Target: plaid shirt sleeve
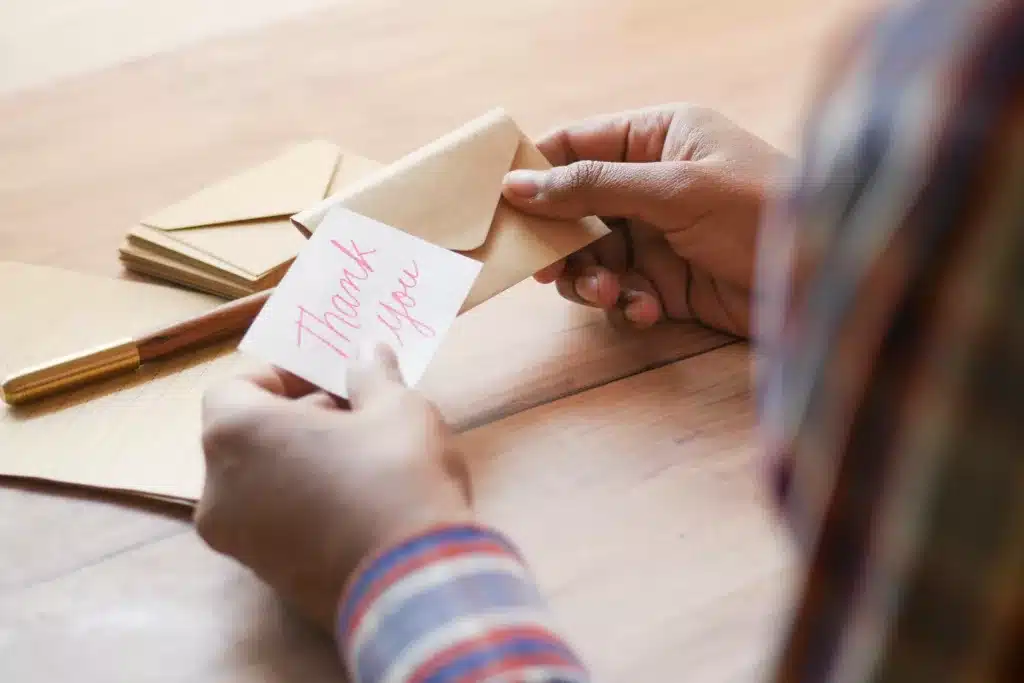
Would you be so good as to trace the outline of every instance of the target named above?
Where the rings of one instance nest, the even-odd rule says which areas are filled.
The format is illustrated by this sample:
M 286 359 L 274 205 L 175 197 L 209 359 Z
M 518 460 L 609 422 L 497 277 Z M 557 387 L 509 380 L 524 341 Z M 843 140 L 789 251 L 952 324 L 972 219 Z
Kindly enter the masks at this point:
M 792 194 L 764 226 L 759 277 L 758 356 L 763 365 L 758 400 L 776 493 L 806 556 L 804 583 L 773 674 L 775 682 L 1024 682 L 1024 1 L 907 0 L 876 16 L 843 58 L 813 109 Z
M 552 627 L 543 602 L 517 550 L 503 536 L 485 527 L 471 525 L 439 527 L 402 541 L 369 560 L 355 575 L 344 594 L 338 614 L 336 637 L 352 683 L 474 683 L 485 681 L 556 683 L 582 683 L 589 680 L 577 657 Z

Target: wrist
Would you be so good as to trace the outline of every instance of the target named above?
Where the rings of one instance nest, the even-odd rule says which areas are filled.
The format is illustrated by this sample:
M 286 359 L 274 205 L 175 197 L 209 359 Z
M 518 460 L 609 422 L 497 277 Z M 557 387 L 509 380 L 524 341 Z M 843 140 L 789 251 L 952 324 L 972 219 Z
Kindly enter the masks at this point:
M 422 506 L 411 509 L 399 518 L 389 520 L 376 530 L 355 572 L 356 575 L 366 566 L 388 550 L 415 538 L 420 537 L 441 529 L 460 527 L 478 527 L 473 510 L 465 503 L 440 506 Z
M 339 646 L 343 647 L 354 632 L 363 613 L 392 585 L 411 573 L 434 562 L 475 553 L 492 553 L 514 559 L 518 563 L 522 562 L 519 552 L 502 534 L 468 516 L 458 519 L 442 520 L 406 528 L 404 533 L 395 532 L 386 543 L 383 539 L 371 552 L 367 553 L 348 578 L 343 587 L 337 604 L 334 631 Z

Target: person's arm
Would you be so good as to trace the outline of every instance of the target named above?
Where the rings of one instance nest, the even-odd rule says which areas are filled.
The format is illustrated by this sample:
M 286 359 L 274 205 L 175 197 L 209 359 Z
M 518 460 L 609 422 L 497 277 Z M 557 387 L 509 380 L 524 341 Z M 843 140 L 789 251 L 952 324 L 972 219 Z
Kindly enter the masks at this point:
M 335 636 L 353 683 L 431 683 L 496 681 L 579 682 L 590 680 L 580 661 L 551 625 L 545 603 L 516 548 L 499 532 L 478 524 L 440 525 L 405 539 L 368 559 L 350 581 L 339 608 Z
M 807 556 L 801 586 L 773 679 L 777 683 L 841 682 L 1018 683 L 1024 673 L 1024 237 L 1024 4 L 1007 0 L 976 3 L 910 2 L 880 16 L 829 82 L 833 90 L 819 101 L 807 130 L 801 173 L 788 212 L 764 232 L 759 342 L 768 359 L 760 406 L 767 447 L 776 457 L 776 490 Z
M 353 683 L 428 683 L 503 681 L 548 683 L 587 681 L 587 674 L 576 656 L 553 627 L 544 602 L 519 552 L 500 532 L 475 522 L 466 466 L 436 408 L 402 383 L 395 355 L 381 348 L 367 354 L 348 373 L 351 410 L 297 377 L 269 368 L 212 389 L 205 398 L 203 411 L 206 482 L 195 516 L 199 533 L 213 548 L 244 563 L 307 617 L 334 634 Z

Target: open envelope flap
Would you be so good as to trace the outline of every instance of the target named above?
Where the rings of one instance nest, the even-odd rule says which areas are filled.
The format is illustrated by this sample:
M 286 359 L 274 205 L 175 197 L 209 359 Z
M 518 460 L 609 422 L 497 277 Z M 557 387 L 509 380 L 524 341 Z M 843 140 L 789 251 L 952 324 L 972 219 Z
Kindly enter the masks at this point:
M 313 229 L 332 206 L 340 206 L 451 250 L 468 251 L 481 246 L 487 238 L 500 197 L 503 177 L 509 171 L 519 145 L 521 135 L 516 123 L 501 110 L 495 110 L 372 174 L 346 191 L 293 218 L 297 224 Z
M 291 147 L 278 157 L 207 187 L 143 220 L 143 225 L 163 230 L 179 230 L 251 220 L 287 216 L 298 212 L 324 199 L 341 155 L 340 147 L 326 141 L 312 141 Z
M 462 308 L 463 313 L 529 277 L 539 270 L 579 250 L 608 233 L 609 229 L 601 220 L 593 216 L 576 221 L 548 219 L 530 215 L 518 210 L 502 198 L 495 212 L 493 226 L 487 240 L 481 247 L 465 254 L 483 262 L 483 267 Z M 513 169 L 550 169 L 550 164 L 537 147 L 523 136 L 513 164 Z

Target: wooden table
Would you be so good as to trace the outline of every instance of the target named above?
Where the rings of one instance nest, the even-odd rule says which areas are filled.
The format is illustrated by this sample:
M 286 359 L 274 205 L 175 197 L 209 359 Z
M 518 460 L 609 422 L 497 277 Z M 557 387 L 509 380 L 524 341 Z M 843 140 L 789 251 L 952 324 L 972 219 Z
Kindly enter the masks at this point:
M 680 99 L 715 106 L 776 144 L 791 148 L 818 50 L 841 14 L 812 0 L 674 0 L 521 0 L 512 4 L 463 0 L 310 0 L 325 7 L 262 27 L 0 96 L 0 257 L 121 277 L 115 251 L 125 228 L 141 214 L 189 191 L 208 177 L 259 160 L 288 141 L 323 136 L 385 162 L 498 104 L 507 107 L 530 134 L 584 115 Z M 427 389 L 463 429 L 484 518 L 505 528 L 527 553 L 559 621 L 600 680 L 753 681 L 783 623 L 792 559 L 762 497 L 753 440 L 747 352 L 744 345 L 690 326 L 668 327 L 642 337 L 609 329 L 598 317 L 562 302 L 549 290 L 527 282 L 487 308 L 493 321 L 473 325 L 454 343 L 466 373 L 430 383 Z M 243 570 L 200 544 L 181 508 L 30 484 L 9 484 L 0 493 L 0 681 L 330 681 L 339 674 L 330 644 L 293 616 Z M 495 374 L 484 366 L 511 353 L 516 363 Z

